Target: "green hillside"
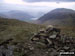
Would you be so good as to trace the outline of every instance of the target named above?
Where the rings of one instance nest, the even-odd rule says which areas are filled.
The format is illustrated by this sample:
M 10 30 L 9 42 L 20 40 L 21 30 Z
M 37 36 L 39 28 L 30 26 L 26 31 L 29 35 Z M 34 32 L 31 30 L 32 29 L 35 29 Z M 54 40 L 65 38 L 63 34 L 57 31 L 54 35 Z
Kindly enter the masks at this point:
M 13 41 L 17 40 L 20 41 L 18 40 L 23 41 L 24 40 L 25 42 L 25 38 L 27 40 L 28 39 L 32 36 L 34 32 L 37 32 L 41 27 L 42 29 L 42 26 L 29 23 L 17 20 L 13 19 L 10 19 L 0 18 L 0 40 L 2 40 L 10 38 L 14 38 L 15 40 Z

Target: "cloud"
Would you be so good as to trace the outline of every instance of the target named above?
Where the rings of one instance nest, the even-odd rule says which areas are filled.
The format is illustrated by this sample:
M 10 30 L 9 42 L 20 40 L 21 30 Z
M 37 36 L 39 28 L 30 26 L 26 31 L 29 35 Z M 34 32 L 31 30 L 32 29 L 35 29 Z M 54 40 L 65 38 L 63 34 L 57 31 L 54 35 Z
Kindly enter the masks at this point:
M 0 0 L 0 1 L 4 1 L 2 0 Z
M 22 0 L 4 0 L 4 3 L 13 4 L 24 4 L 24 1 Z
M 75 2 L 75 0 L 24 0 L 22 1 L 31 2 Z
M 64 2 L 57 4 L 59 3 L 53 2 L 37 2 L 33 3 L 27 3 L 26 5 L 30 6 L 34 6 L 43 7 L 41 6 L 46 7 L 69 7 L 73 5 L 75 6 L 75 2 Z
M 0 0 L 0 4 L 1 3 L 5 0 Z

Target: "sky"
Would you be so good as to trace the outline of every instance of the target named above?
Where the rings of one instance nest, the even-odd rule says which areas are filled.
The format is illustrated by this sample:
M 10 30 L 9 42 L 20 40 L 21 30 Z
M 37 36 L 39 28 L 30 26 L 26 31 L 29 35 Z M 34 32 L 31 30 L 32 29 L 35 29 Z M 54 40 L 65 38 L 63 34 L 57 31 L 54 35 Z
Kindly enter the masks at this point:
M 40 14 L 44 14 L 54 9 L 59 8 L 66 8 L 75 10 L 75 0 L 0 0 L 0 12 L 4 12 L 14 10 L 19 10 L 27 12 L 32 14 L 32 12 L 34 16 L 37 17 L 39 17 L 39 12 Z M 37 15 L 38 15 L 38 16 L 37 16 Z
M 1 0 L 2 3 L 10 4 L 14 4 L 27 6 L 37 6 L 41 7 L 39 6 L 46 7 L 44 6 L 51 7 L 59 7 L 57 8 L 64 7 L 69 7 L 69 9 L 72 5 L 72 8 L 75 4 L 75 1 L 73 0 Z M 64 1 L 65 1 L 65 2 L 64 3 Z
M 59 1 L 64 2 L 74 2 L 75 0 L 25 0 L 23 1 L 32 2 L 43 2 L 41 1 L 50 2 L 58 2 L 56 1 L 61 2 Z

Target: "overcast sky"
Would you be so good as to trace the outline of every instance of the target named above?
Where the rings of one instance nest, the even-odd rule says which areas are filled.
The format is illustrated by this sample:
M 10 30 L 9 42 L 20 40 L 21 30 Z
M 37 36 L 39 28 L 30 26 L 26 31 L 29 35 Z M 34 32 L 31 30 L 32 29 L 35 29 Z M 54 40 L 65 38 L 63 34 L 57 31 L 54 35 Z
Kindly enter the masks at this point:
M 33 12 L 33 15 L 37 15 L 39 13 L 46 13 L 54 9 L 59 8 L 66 8 L 75 10 L 75 0 L 0 0 L 0 9 L 1 13 L 3 11 L 15 10 L 19 10 L 28 12 L 32 14 Z
M 23 1 L 32 2 L 74 2 L 75 0 L 25 0 Z
M 47 7 L 60 8 L 68 8 L 75 9 L 75 1 L 73 0 L 0 0 L 0 5 L 9 4 L 14 5 L 22 5 L 26 7 L 27 6 L 31 6 L 35 7 L 38 6 L 39 8 L 42 7 Z M 9 5 L 9 6 L 10 6 L 11 5 Z

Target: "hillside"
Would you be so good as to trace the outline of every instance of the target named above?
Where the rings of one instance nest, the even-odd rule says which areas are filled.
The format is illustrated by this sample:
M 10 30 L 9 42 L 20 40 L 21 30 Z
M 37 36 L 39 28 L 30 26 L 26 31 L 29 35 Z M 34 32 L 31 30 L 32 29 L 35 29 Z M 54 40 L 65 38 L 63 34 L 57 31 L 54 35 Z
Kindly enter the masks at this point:
M 36 32 L 41 28 L 42 28 L 42 26 L 29 23 L 22 21 L 20 21 L 15 19 L 11 19 L 1 18 L 0 16 L 0 40 L 4 39 L 2 40 L 10 38 L 16 38 L 14 39 L 19 41 L 20 39 L 20 41 L 22 40 L 26 41 L 24 40 L 30 38 L 33 34 L 33 33 Z
M 29 53 L 31 53 L 32 51 L 30 51 L 30 49 L 29 49 L 29 45 L 32 45 L 30 44 L 30 39 L 31 39 L 31 37 L 34 35 L 34 33 L 38 32 L 39 29 L 44 27 L 40 25 L 32 24 L 31 23 L 28 23 L 23 21 L 20 21 L 15 19 L 7 19 L 7 18 L 2 18 L 0 17 L 0 50 L 1 52 L 0 52 L 0 56 L 23 56 L 23 55 L 26 56 L 26 55 L 29 56 Z M 4 52 L 3 54 L 2 52 Z M 33 55 L 30 55 L 33 56 Z M 22 46 L 24 46 L 22 47 Z M 9 42 L 10 41 L 10 42 Z M 6 45 L 6 46 L 5 45 Z M 19 46 L 18 46 L 19 45 Z M 7 47 L 7 48 L 6 48 Z M 21 48 L 21 49 L 20 48 Z M 23 48 L 24 48 L 24 49 Z M 22 49 L 23 49 L 23 50 Z M 24 51 L 23 51 L 24 50 Z
M 28 21 L 33 20 L 30 18 L 35 18 L 33 16 L 27 13 L 26 12 L 13 10 L 13 11 L 6 12 L 0 13 L 0 16 L 5 18 L 9 18 L 10 19 L 11 18 L 20 20 L 24 21 Z M 3 15 L 4 15 L 4 16 L 3 17 Z
M 75 20 L 75 11 L 70 9 L 60 8 L 55 9 L 53 10 L 41 17 L 37 20 L 39 22 L 37 23 L 43 24 L 47 24 L 48 26 L 48 24 L 62 26 L 75 26 L 75 22 L 74 24 Z

